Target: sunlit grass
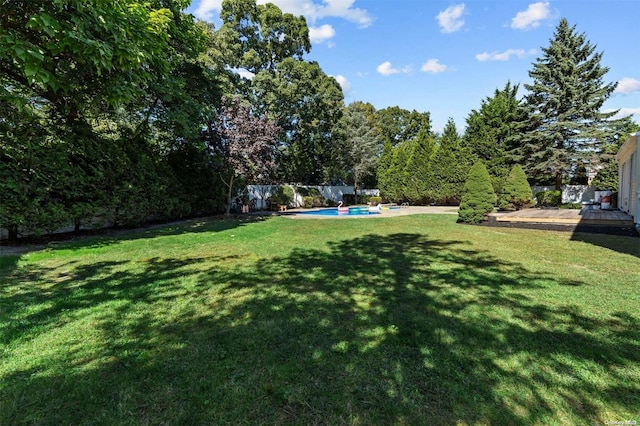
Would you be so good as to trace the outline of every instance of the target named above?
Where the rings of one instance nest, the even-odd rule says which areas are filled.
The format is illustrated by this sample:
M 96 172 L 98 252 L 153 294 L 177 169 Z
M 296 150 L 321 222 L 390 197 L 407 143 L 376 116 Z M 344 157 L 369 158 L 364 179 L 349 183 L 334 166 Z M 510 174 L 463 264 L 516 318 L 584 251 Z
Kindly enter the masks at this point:
M 51 246 L 25 255 L 0 258 L 0 424 L 593 424 L 640 419 L 640 241 L 636 238 L 455 225 L 455 216 L 424 215 L 370 220 L 294 220 L 280 217 L 257 221 L 211 220 Z

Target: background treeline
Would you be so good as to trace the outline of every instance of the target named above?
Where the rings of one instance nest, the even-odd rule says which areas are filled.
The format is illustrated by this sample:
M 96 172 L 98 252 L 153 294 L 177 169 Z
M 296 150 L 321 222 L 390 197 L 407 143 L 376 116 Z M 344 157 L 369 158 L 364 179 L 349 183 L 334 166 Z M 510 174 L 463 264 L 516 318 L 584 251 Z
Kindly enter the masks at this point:
M 626 132 L 635 128 L 629 119 L 605 123 L 607 117 L 594 113 L 616 86 L 603 84 L 599 58 L 590 61 L 593 90 L 554 87 L 554 81 L 543 81 L 542 61 L 529 73 L 535 81 L 526 97 L 518 99 L 518 86 L 508 83 L 468 115 L 465 133 L 460 136 L 452 119 L 440 135 L 432 131 L 429 112 L 408 111 L 396 106 L 378 110 L 363 101 L 345 105 L 341 86 L 315 62 L 304 60 L 311 47 L 306 19 L 284 13 L 273 4 L 257 5 L 255 0 L 223 0 L 221 15 L 223 25 L 218 29 L 183 12 L 189 4 L 189 0 L 112 0 L 19 0 L 2 2 L 0 18 L 0 225 L 15 239 L 21 232 L 44 233 L 72 224 L 78 229 L 96 225 L 135 226 L 151 220 L 165 220 L 223 212 L 229 203 L 229 182 L 235 190 L 249 183 L 353 184 L 357 187 L 379 187 L 386 200 L 419 203 L 458 203 L 469 168 L 477 159 L 485 162 L 497 193 L 513 164 L 521 163 L 531 183 L 542 184 L 578 179 L 586 165 L 607 163 Z M 272 152 L 252 152 L 253 170 L 237 166 L 223 157 L 229 155 L 216 130 L 223 97 L 238 97 L 254 116 L 270 122 L 278 132 Z M 566 99 L 563 89 L 570 93 L 593 93 L 596 101 L 587 98 L 589 121 L 575 114 L 581 107 L 572 98 L 552 116 L 543 117 L 545 93 Z M 575 30 L 563 21 L 558 30 L 558 39 L 576 37 Z M 545 133 L 550 127 L 554 133 L 567 128 L 566 145 Z M 580 58 L 589 58 L 593 49 L 588 43 Z M 260 154 L 270 166 L 259 168 Z M 571 123 L 582 122 L 580 130 Z

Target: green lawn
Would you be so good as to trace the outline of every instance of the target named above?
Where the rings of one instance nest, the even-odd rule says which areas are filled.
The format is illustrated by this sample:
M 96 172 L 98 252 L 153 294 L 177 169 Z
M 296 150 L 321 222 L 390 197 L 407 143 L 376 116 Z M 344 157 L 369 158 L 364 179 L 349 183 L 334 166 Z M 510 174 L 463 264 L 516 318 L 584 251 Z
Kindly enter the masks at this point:
M 260 221 L 212 220 L 56 245 L 24 255 L 0 257 L 0 425 L 27 424 L 208 424 L 447 425 L 458 424 L 529 425 L 601 424 L 640 420 L 640 238 L 466 226 L 455 223 L 456 215 L 419 215 L 391 218 L 331 220 L 299 220 L 272 218 Z

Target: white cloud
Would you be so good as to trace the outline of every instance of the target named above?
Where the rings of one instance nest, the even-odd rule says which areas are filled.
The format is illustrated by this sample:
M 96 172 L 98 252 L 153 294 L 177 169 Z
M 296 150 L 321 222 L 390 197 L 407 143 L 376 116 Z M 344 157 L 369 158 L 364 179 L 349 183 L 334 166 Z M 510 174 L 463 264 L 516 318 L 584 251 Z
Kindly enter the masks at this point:
M 368 27 L 373 23 L 373 19 L 366 10 L 352 7 L 355 0 L 323 0 L 320 4 L 313 0 L 257 0 L 258 4 L 272 3 L 279 7 L 283 12 L 293 14 L 297 16 L 302 15 L 314 23 L 317 19 L 329 17 L 338 17 L 356 23 L 361 27 Z M 194 13 L 199 19 L 212 20 L 214 13 L 219 14 L 221 8 L 222 0 L 201 0 Z
M 611 118 L 612 120 L 619 119 L 633 115 L 633 116 L 634 121 L 638 122 L 638 119 L 640 119 L 640 108 L 620 108 L 617 114 L 615 115 Z M 615 109 L 608 109 L 604 111 L 602 112 L 611 112 L 617 110 Z
M 222 0 L 200 0 L 198 7 L 194 10 L 194 15 L 200 19 L 207 21 L 211 21 L 214 17 L 214 11 L 217 16 L 221 10 Z
M 489 61 L 505 61 L 509 60 L 512 56 L 516 56 L 519 58 L 523 58 L 529 55 L 534 55 L 537 51 L 534 49 L 530 49 L 528 52 L 523 49 L 508 49 L 503 52 L 490 52 L 492 53 L 485 52 L 478 54 L 475 56 L 477 60 L 482 62 Z
M 408 74 L 412 72 L 411 66 L 406 66 L 402 68 L 394 68 L 389 60 L 379 65 L 376 69 L 379 73 L 385 76 L 389 76 L 395 74 L 401 73 Z
M 352 88 L 351 84 L 345 76 L 339 75 L 334 76 L 334 77 L 338 83 L 339 83 L 342 88 L 343 92 L 345 95 L 351 92 L 351 88 Z
M 640 92 L 640 80 L 626 77 L 619 81 L 614 93 L 627 94 L 635 93 L 636 92 Z
M 335 36 L 335 31 L 332 26 L 328 24 L 324 24 L 319 27 L 309 27 L 309 33 L 310 41 L 315 44 L 316 43 L 321 43 Z
M 512 19 L 511 26 L 514 29 L 527 30 L 538 27 L 542 21 L 551 17 L 550 4 L 549 2 L 538 2 L 529 5 L 527 10 L 517 13 L 515 17 Z
M 464 20 L 461 18 L 464 12 L 465 6 L 464 4 L 457 5 L 451 6 L 439 13 L 436 17 L 441 28 L 441 33 L 452 33 L 458 31 L 464 24 Z
M 320 18 L 333 17 L 338 17 L 356 23 L 361 27 L 368 27 L 373 23 L 373 19 L 366 10 L 352 7 L 355 0 L 324 0 L 321 6 L 312 1 L 307 0 L 303 1 L 297 0 L 264 0 L 264 2 L 270 1 L 285 10 L 284 4 L 297 4 L 302 3 L 306 10 L 303 14 L 313 20 Z M 283 3 L 281 7 L 279 3 Z
M 387 76 L 395 74 L 400 73 L 400 70 L 398 69 L 393 68 L 391 62 L 387 61 L 381 64 L 376 68 L 378 72 L 379 73 L 385 76 Z
M 440 73 L 445 71 L 449 69 L 449 67 L 445 65 L 441 64 L 440 64 L 438 59 L 430 59 L 422 65 L 421 70 L 421 71 L 425 72 L 436 73 Z

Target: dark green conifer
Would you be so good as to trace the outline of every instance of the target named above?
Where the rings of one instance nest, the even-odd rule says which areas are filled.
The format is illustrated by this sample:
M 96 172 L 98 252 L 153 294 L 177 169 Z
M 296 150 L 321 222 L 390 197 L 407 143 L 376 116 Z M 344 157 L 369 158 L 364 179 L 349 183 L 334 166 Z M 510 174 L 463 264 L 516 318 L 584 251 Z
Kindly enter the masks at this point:
M 578 166 L 599 153 L 611 124 L 606 121 L 618 112 L 601 113 L 601 107 L 616 87 L 616 83 L 604 83 L 603 78 L 610 68 L 601 66 L 602 53 L 595 53 L 595 47 L 586 38 L 585 34 L 578 33 L 574 26 L 570 26 L 566 19 L 561 19 L 548 48 L 542 48 L 543 55 L 534 63 L 529 75 L 534 83 L 523 85 L 529 92 L 525 97 L 524 111 L 527 117 L 520 123 L 513 139 L 517 145 L 511 152 L 513 162 L 522 165 L 529 176 L 538 182 L 555 180 L 556 189 L 560 189 L 564 179 Z
M 490 176 L 485 166 L 482 162 L 476 162 L 469 171 L 464 187 L 460 204 L 458 218 L 458 222 L 474 224 L 481 223 L 484 219 L 485 215 L 493 210 L 497 198 L 492 186 Z
M 500 209 L 514 209 L 519 210 L 523 208 L 528 208 L 533 207 L 534 203 L 533 202 L 532 191 L 524 172 L 520 166 L 516 165 L 511 170 L 506 180 L 499 197 L 499 205 Z

